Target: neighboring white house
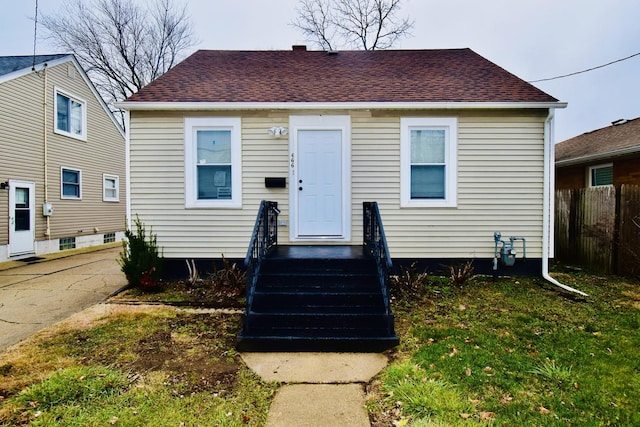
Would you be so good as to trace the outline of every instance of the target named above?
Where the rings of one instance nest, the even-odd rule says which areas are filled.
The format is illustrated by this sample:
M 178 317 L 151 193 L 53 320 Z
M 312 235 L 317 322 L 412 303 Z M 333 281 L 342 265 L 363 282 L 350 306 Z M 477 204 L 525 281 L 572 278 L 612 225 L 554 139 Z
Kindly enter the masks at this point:
M 0 260 L 19 259 L 74 248 L 98 245 L 121 240 L 125 226 L 126 200 L 125 140 L 123 131 L 72 54 L 0 57 L 0 210 L 5 213 L 0 216 Z
M 244 258 L 261 199 L 279 202 L 279 245 L 358 245 L 362 243 L 362 201 L 378 201 L 393 261 L 399 263 L 416 259 L 435 266 L 461 259 L 475 259 L 476 270 L 490 270 L 494 252 L 494 232 L 526 238 L 527 263 L 516 262 L 515 269 L 545 273 L 552 243 L 553 112 L 566 105 L 468 49 L 321 52 L 295 45 L 292 51 L 198 51 L 120 105 L 128 111 L 131 212 L 152 228 L 167 259 Z

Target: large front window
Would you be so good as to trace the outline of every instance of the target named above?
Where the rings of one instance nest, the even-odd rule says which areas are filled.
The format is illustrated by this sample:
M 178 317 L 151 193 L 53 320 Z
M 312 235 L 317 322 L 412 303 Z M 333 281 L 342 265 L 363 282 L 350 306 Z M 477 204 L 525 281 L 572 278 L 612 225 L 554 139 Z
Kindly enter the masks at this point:
M 453 118 L 402 118 L 401 123 L 401 206 L 406 207 L 418 207 L 422 206 L 437 207 L 451 207 L 456 205 L 457 165 L 456 157 L 457 147 L 457 120 Z
M 186 118 L 185 123 L 185 168 L 186 208 L 209 207 L 241 207 L 240 122 L 240 118 Z
M 56 89 L 55 92 L 55 132 L 61 134 L 81 139 L 86 139 L 86 104 L 84 101 L 69 95 Z

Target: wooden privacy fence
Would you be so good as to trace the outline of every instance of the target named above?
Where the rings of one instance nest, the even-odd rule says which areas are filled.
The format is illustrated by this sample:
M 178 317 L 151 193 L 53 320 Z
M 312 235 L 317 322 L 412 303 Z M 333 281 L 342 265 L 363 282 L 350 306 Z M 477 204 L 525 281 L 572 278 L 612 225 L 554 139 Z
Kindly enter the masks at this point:
M 611 186 L 574 190 L 557 190 L 556 195 L 555 228 L 555 257 L 562 261 L 585 266 L 604 273 L 631 275 L 640 274 L 640 186 L 632 185 L 623 185 L 618 187 Z

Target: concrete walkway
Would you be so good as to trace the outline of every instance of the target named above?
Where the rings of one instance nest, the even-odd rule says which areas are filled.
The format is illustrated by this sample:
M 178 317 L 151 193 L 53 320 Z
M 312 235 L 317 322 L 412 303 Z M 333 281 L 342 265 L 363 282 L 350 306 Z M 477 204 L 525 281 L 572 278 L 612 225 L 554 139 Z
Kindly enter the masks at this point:
M 60 257 L 65 253 L 58 253 L 52 256 L 43 256 L 43 260 L 30 263 L 15 261 L 0 263 L 0 352 L 44 328 L 105 299 L 114 292 L 126 285 L 126 280 L 116 260 L 122 248 L 118 245 L 102 250 L 97 250 Z
M 385 355 L 372 353 L 243 353 L 242 357 L 246 364 L 266 381 L 276 381 L 286 384 L 277 392 L 268 414 L 266 427 L 332 427 L 336 426 L 369 427 L 370 423 L 365 406 L 364 385 L 388 364 Z

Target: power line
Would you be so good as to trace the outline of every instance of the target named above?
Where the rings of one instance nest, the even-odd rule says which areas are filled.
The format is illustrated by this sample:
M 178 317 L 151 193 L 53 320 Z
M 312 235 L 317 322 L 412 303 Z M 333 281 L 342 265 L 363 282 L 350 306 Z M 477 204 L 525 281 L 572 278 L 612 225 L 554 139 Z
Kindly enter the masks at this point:
M 591 71 L 608 66 L 613 64 L 627 60 L 640 55 L 640 52 L 628 56 L 617 60 L 612 61 L 608 63 L 583 70 L 567 74 L 554 77 L 535 80 L 528 82 L 531 83 L 549 81 L 568 77 L 584 73 Z

